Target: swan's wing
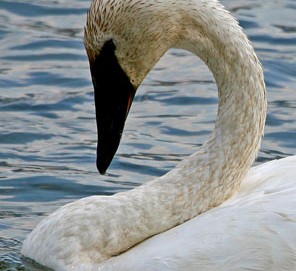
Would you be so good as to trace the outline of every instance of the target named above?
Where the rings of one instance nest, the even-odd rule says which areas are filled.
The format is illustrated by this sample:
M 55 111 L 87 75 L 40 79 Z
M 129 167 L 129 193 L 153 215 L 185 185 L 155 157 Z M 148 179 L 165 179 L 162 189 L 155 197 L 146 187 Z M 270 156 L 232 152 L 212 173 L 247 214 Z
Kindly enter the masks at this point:
M 137 270 L 146 271 L 180 270 L 184 271 L 199 270 L 223 270 L 227 271 L 252 270 L 296 270 L 296 156 L 270 162 L 258 167 L 253 168 L 242 184 L 241 189 L 230 199 L 222 205 L 162 234 L 157 235 L 136 246 L 125 253 L 111 259 L 102 265 L 98 270 L 114 270 L 115 265 L 117 270 Z

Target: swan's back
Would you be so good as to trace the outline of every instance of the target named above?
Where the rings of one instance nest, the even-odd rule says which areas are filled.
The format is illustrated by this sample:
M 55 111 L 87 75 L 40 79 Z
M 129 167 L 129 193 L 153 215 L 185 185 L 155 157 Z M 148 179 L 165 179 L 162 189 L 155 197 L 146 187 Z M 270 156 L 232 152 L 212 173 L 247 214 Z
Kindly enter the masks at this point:
M 154 236 L 125 253 L 106 262 L 101 266 L 102 270 L 114 270 L 115 266 L 120 266 L 120 270 L 137 270 L 146 271 L 177 270 L 188 271 L 197 270 L 226 271 L 261 270 L 267 271 L 296 270 L 296 214 L 295 210 L 296 202 L 296 156 L 273 161 L 253 168 L 244 180 L 240 189 L 233 197 L 220 206 L 200 215 L 193 219 L 160 235 Z

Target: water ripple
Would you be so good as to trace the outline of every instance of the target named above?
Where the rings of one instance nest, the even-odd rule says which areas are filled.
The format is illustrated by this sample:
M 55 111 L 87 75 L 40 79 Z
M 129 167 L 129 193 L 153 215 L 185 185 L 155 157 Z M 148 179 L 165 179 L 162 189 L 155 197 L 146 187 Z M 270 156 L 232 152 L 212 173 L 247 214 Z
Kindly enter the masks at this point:
M 27 3 L 23 3 L 15 1 L 11 1 L 3 0 L 0 3 L 0 9 L 7 11 L 7 12 L 21 16 L 28 17 L 41 17 L 51 15 L 57 16 L 82 15 L 86 14 L 87 10 L 88 9 L 76 8 L 71 8 L 67 7 L 67 8 L 54 7 L 51 5 L 48 6 L 44 5 L 37 4 L 33 4 L 28 1 Z

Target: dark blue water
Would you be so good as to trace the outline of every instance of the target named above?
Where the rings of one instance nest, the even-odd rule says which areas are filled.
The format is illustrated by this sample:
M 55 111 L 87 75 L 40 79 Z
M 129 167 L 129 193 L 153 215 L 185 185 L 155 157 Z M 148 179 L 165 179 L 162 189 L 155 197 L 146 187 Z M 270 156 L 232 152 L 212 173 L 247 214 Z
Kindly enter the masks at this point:
M 217 107 L 216 87 L 212 76 L 204 65 L 194 56 L 184 51 L 170 50 L 148 77 L 138 92 L 129 117 L 120 147 L 107 176 L 99 176 L 95 167 L 96 135 L 93 95 L 87 60 L 83 45 L 83 29 L 87 10 L 90 4 L 90 0 L 28 0 L 24 1 L 0 0 L 0 270 L 45 270 L 22 259 L 20 253 L 21 244 L 27 233 L 45 216 L 67 202 L 93 194 L 111 194 L 134 187 L 156 176 L 164 174 L 206 140 L 213 126 Z M 296 154 L 296 4 L 294 0 L 249 1 L 227 0 L 223 2 L 240 21 L 253 43 L 265 69 L 269 106 L 265 137 L 257 163 Z

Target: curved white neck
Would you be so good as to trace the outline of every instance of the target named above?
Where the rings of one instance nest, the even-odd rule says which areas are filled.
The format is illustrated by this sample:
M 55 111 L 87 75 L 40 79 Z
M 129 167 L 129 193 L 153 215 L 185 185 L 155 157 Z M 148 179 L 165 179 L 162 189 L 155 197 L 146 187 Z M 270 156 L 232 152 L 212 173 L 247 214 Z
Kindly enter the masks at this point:
M 197 14 L 193 9 L 188 17 L 192 20 L 186 20 L 187 25 L 183 28 L 187 29 L 175 45 L 178 47 L 193 52 L 202 59 L 212 72 L 217 83 L 219 102 L 218 113 L 215 128 L 209 139 L 198 152 L 182 163 L 179 170 L 184 172 L 194 164 L 197 171 L 195 177 L 187 178 L 202 181 L 207 188 L 206 195 L 202 202 L 209 200 L 209 207 L 215 206 L 231 195 L 251 166 L 257 154 L 263 134 L 267 104 L 262 67 L 248 39 L 233 17 L 216 3 L 214 8 L 210 5 L 201 5 L 197 8 L 201 11 Z M 202 169 L 202 177 L 198 172 Z M 206 211 L 207 207 L 200 212 Z
M 136 194 L 144 208 L 150 204 L 158 204 L 156 214 L 148 219 L 156 218 L 153 222 L 148 222 L 156 230 L 162 231 L 181 223 L 219 204 L 232 195 L 251 166 L 257 154 L 263 133 L 267 107 L 262 67 L 249 41 L 233 17 L 218 4 L 214 2 L 215 6 L 205 5 L 200 0 L 200 5 L 188 12 L 188 6 L 186 10 L 186 20 L 182 20 L 183 25 L 174 46 L 193 52 L 205 62 L 212 72 L 217 83 L 219 103 L 217 118 L 214 129 L 208 141 L 194 154 L 179 164 L 176 169 L 156 180 L 138 188 L 130 194 Z M 165 219 L 158 219 L 165 216 Z

